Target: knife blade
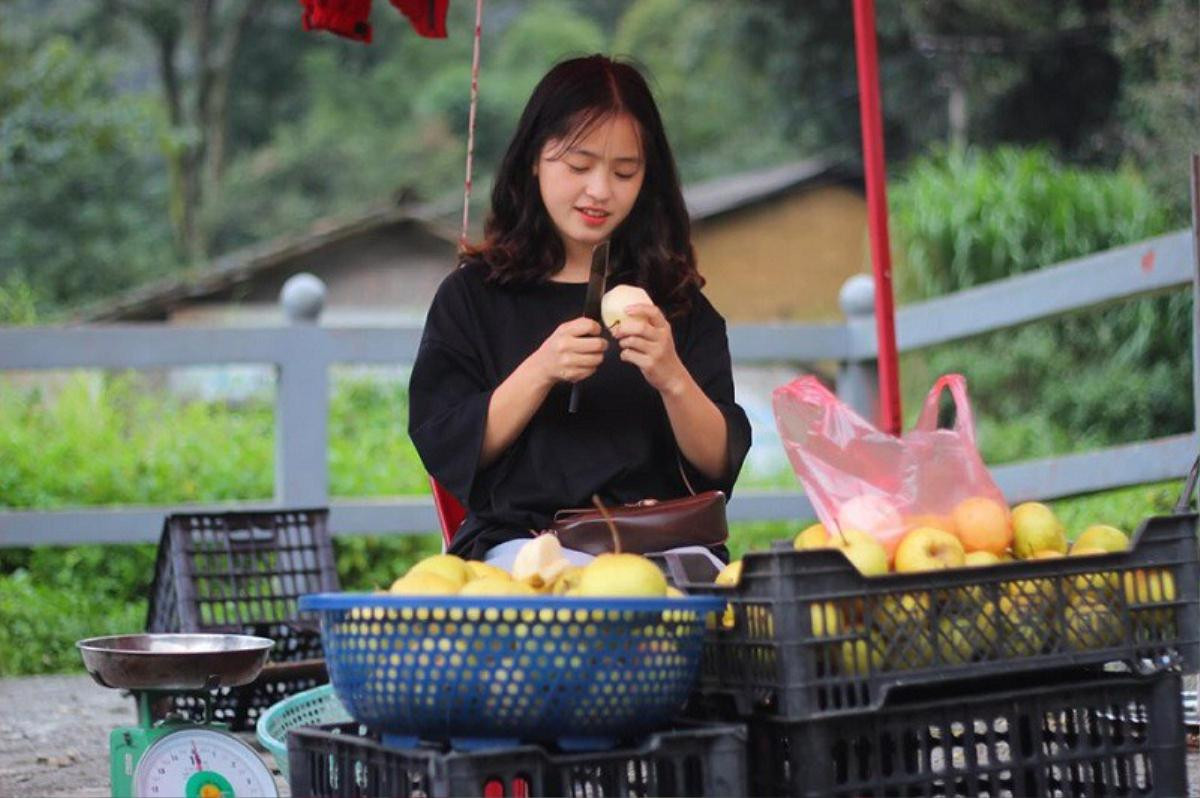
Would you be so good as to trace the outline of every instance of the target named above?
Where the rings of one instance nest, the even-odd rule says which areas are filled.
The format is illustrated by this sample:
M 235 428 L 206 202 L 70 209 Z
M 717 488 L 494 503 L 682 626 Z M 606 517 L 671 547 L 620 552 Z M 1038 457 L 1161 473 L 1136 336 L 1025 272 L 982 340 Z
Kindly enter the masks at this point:
M 604 293 L 607 278 L 609 258 L 609 244 L 607 240 L 593 248 L 588 284 L 583 309 L 583 315 L 596 321 L 601 322 L 601 301 Z M 568 408 L 569 413 L 577 412 L 579 399 L 580 383 L 576 382 L 572 386 Z

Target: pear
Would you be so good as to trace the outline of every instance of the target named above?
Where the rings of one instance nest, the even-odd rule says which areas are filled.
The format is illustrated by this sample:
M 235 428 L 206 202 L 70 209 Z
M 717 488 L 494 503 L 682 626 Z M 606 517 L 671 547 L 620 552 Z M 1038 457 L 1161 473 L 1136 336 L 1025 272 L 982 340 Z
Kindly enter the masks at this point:
M 1113 647 L 1121 644 L 1124 638 L 1124 629 L 1120 616 L 1109 607 L 1101 604 L 1083 603 L 1068 605 L 1065 612 L 1068 647 L 1078 650 Z
M 908 637 L 919 635 L 927 622 L 931 602 L 929 593 L 905 593 L 898 596 L 894 595 L 886 595 L 874 607 L 871 617 L 873 627 L 890 638 L 898 635 Z
M 404 595 L 452 595 L 458 592 L 460 585 L 453 582 L 431 571 L 420 571 L 410 570 L 409 573 L 393 582 L 389 592 L 393 594 Z
M 845 529 L 830 536 L 826 547 L 840 550 L 863 576 L 876 576 L 888 573 L 888 554 L 884 546 L 871 534 L 856 529 Z
M 830 535 L 823 523 L 818 522 L 807 527 L 797 535 L 793 542 L 795 550 L 803 550 L 830 547 Z
M 948 665 L 964 665 L 971 661 L 977 651 L 982 648 L 982 639 L 986 638 L 987 632 L 980 628 L 974 619 L 966 617 L 944 617 L 938 622 L 936 640 L 937 650 L 943 662 Z
M 743 565 L 740 559 L 729 563 L 723 568 L 714 580 L 714 584 L 722 586 L 736 586 L 740 581 Z
M 1071 553 L 1075 555 L 1077 549 L 1092 549 L 1097 548 L 1109 552 L 1126 551 L 1129 546 L 1129 539 L 1123 531 L 1111 525 L 1097 524 L 1086 528 L 1072 546 Z
M 830 637 L 838 635 L 841 629 L 840 617 L 836 605 L 830 601 L 822 604 L 813 603 L 810 608 L 810 616 L 812 623 L 814 637 Z
M 514 581 L 506 576 L 505 578 L 486 577 L 474 580 L 464 585 L 458 593 L 462 596 L 508 596 L 537 595 L 537 591 L 525 583 Z
M 667 583 L 663 574 L 653 562 L 639 555 L 624 553 L 609 553 L 600 555 L 583 569 L 577 588 L 578 595 L 586 597 L 652 597 L 661 598 L 666 596 Z
M 965 552 L 961 541 L 954 535 L 943 530 L 930 527 L 917 527 L 904 535 L 896 549 L 894 559 L 895 571 L 904 573 L 964 567 L 965 562 Z
M 1013 509 L 1011 517 L 1014 534 L 1013 539 L 1013 551 L 1019 559 L 1030 559 L 1036 552 L 1050 550 L 1066 554 L 1068 546 L 1063 525 L 1047 505 L 1036 502 L 1026 502 Z
M 513 580 L 525 583 L 538 590 L 548 587 L 571 563 L 566 559 L 557 537 L 551 534 L 542 534 L 523 545 L 515 557 L 512 572 Z
M 570 565 L 562 571 L 548 587 L 547 592 L 553 595 L 565 595 L 571 590 L 578 586 L 583 571 L 583 567 L 574 565 Z
M 849 676 L 866 676 L 883 669 L 885 662 L 885 652 L 876 638 L 872 637 L 867 639 L 844 640 L 841 647 L 843 674 Z
M 455 585 L 456 589 L 472 579 L 472 573 L 465 560 L 454 555 L 446 554 L 439 554 L 421 560 L 409 569 L 408 575 L 416 573 L 431 573 L 443 578 Z
M 1046 622 L 1045 607 L 1025 596 L 1001 596 L 998 606 L 990 603 L 986 606 L 983 616 L 989 623 L 982 625 L 997 646 L 1001 657 L 1032 657 L 1040 655 L 1050 640 L 1051 626 Z M 1003 632 L 997 639 L 996 632 Z
M 498 579 L 511 580 L 511 576 L 508 571 L 481 561 L 475 561 L 473 560 L 466 563 L 468 568 L 471 572 L 473 580 L 487 578 L 494 578 Z
M 1002 562 L 1001 558 L 993 552 L 982 550 L 967 552 L 964 559 L 964 565 L 967 567 L 980 567 L 998 564 Z
M 601 317 L 604 325 L 614 332 L 623 321 L 629 320 L 625 310 L 627 306 L 637 304 L 653 305 L 653 301 L 646 291 L 640 287 L 626 284 L 621 284 L 614 287 L 604 294 L 601 300 Z

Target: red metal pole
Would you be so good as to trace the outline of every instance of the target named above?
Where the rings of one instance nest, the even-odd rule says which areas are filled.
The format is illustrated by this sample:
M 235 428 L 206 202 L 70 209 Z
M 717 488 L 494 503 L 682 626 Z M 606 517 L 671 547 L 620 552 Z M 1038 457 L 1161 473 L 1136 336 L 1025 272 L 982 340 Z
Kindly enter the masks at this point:
M 875 285 L 875 312 L 878 348 L 878 362 L 881 427 L 892 434 L 900 434 L 901 414 L 895 334 L 890 249 L 887 218 L 886 179 L 878 66 L 874 0 L 853 0 L 862 143 L 867 194 L 869 234 Z

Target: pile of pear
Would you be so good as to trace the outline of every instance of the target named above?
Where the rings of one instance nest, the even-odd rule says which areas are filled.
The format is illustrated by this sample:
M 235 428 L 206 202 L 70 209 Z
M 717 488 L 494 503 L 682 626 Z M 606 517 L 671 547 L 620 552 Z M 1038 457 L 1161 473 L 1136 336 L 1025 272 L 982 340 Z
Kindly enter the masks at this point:
M 1174 576 L 1167 569 L 1125 569 L 1121 571 L 1099 569 L 1070 576 L 997 580 L 994 591 L 979 585 L 816 603 L 811 606 L 811 633 L 814 638 L 832 638 L 819 660 L 832 663 L 844 675 L 860 676 L 887 670 L 910 670 L 934 665 L 962 665 L 972 661 L 1038 656 L 1049 651 L 1102 649 L 1123 644 L 1125 636 L 1119 606 L 1128 604 L 1137 634 L 1149 633 L 1156 640 L 1172 620 L 1174 612 L 1162 605 L 1176 600 Z M 1096 556 L 1129 550 L 1129 538 L 1120 528 L 1105 524 L 1090 525 L 1070 544 L 1065 527 L 1048 505 L 1029 501 L 1010 510 L 986 498 L 947 518 L 927 516 L 912 524 L 891 553 L 870 533 L 850 528 L 831 531 L 819 522 L 804 529 L 792 540 L 795 550 L 839 549 L 863 576 L 1001 565 L 1012 561 Z M 740 582 L 743 564 L 735 559 L 716 577 L 717 585 L 734 586 Z M 747 625 L 773 636 L 773 625 L 747 616 Z M 1056 600 L 1058 581 L 1067 600 L 1065 608 Z M 722 626 L 733 627 L 735 618 L 727 611 Z M 957 524 L 973 524 L 964 535 Z
M 465 560 L 453 554 L 433 555 L 418 562 L 393 582 L 388 592 L 395 595 L 410 596 L 446 595 L 507 597 L 534 596 L 653 598 L 676 597 L 684 595 L 669 585 L 660 569 L 650 560 L 640 555 L 620 552 L 601 554 L 584 566 L 574 565 L 566 557 L 557 537 L 551 534 L 543 534 L 533 538 L 518 550 L 511 571 L 483 562 Z

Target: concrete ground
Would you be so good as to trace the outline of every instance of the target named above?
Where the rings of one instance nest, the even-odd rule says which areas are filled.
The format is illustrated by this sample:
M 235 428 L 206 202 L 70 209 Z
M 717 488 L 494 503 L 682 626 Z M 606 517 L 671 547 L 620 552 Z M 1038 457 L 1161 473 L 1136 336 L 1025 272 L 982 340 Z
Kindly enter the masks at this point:
M 110 795 L 108 748 L 109 732 L 116 726 L 136 725 L 137 719 L 134 701 L 117 690 L 101 688 L 88 675 L 59 675 L 0 679 L 0 796 L 82 797 L 97 798 Z M 281 796 L 290 795 L 286 782 L 280 777 L 271 757 L 259 747 L 252 733 L 239 735 L 262 754 L 275 773 Z
M 0 679 L 0 796 L 88 797 L 97 798 L 110 795 L 108 769 L 108 735 L 113 727 L 136 724 L 135 702 L 118 691 L 100 687 L 87 675 L 59 675 Z M 1189 784 L 1194 794 L 1200 787 L 1200 753 L 1193 744 L 1188 753 Z M 279 775 L 270 756 L 258 746 L 253 733 L 241 736 L 262 754 L 275 773 L 282 797 L 289 795 L 288 786 Z

